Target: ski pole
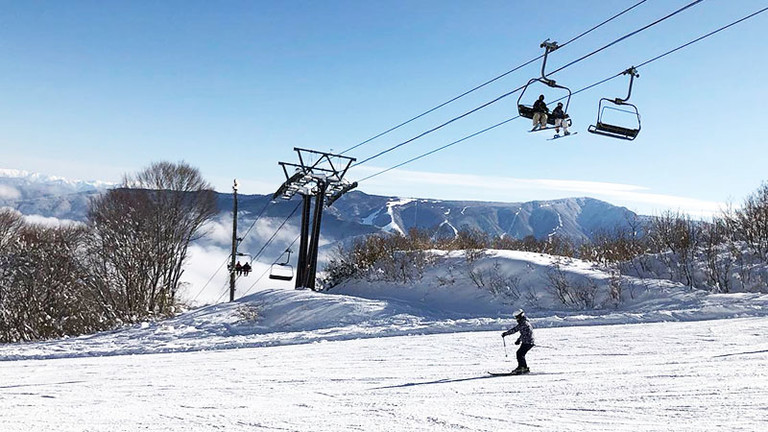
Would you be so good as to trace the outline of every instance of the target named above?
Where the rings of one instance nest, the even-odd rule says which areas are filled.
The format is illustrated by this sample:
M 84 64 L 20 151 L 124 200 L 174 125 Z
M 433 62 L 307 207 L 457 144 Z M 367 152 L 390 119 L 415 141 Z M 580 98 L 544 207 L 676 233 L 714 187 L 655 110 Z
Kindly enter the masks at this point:
M 509 357 L 508 356 L 506 345 L 505 338 L 506 337 L 502 336 L 503 343 L 505 355 L 505 357 Z

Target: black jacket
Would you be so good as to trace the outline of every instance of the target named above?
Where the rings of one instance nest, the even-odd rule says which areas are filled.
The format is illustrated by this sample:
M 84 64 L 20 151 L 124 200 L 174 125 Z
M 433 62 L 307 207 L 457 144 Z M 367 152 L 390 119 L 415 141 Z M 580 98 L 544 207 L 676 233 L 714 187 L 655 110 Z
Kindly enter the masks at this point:
M 532 108 L 534 113 L 536 112 L 543 113 L 548 113 L 549 111 L 547 107 L 545 102 L 537 99 L 534 103 Z
M 552 114 L 551 114 L 554 119 L 563 119 L 565 118 L 565 114 L 562 109 L 563 108 L 557 107 L 552 111 Z

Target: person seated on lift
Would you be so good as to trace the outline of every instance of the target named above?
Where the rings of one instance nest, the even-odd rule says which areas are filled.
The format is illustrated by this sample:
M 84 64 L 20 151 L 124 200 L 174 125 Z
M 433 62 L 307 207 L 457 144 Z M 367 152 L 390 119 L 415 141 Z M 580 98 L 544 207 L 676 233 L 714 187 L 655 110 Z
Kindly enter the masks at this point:
M 250 264 L 246 262 L 242 267 L 242 271 L 243 275 L 247 277 L 248 276 L 252 269 L 251 265 Z
M 554 120 L 555 132 L 555 137 L 559 137 L 559 131 L 562 126 L 564 136 L 570 135 L 570 132 L 568 130 L 568 120 L 567 122 L 568 115 L 563 112 L 563 103 L 558 103 L 556 108 L 552 112 L 551 114 Z
M 533 127 L 532 131 L 544 129 L 547 127 L 547 117 L 549 111 L 544 100 L 544 95 L 540 95 L 538 99 L 534 103 L 532 107 L 533 113 Z

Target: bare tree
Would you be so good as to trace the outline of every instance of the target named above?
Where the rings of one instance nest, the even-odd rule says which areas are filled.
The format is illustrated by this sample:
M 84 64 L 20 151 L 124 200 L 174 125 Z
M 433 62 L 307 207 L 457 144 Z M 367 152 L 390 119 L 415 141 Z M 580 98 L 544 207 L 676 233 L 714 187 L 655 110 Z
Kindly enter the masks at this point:
M 649 225 L 648 232 L 653 251 L 663 253 L 670 252 L 671 256 L 667 257 L 666 263 L 672 274 L 692 288 L 694 284 L 694 265 L 697 249 L 701 240 L 701 224 L 694 221 L 687 215 L 669 211 L 653 219 Z
M 0 252 L 0 341 L 6 342 L 44 339 L 85 333 L 103 328 L 106 323 L 85 285 L 86 274 L 81 260 L 86 230 L 81 226 L 59 227 L 53 228 L 24 224 L 12 233 L 12 239 Z
M 198 170 L 184 163 L 159 162 L 134 175 L 125 176 L 122 187 L 110 191 L 91 203 L 88 216 L 95 233 L 95 241 L 91 247 L 95 261 L 91 267 L 105 278 L 101 280 L 93 279 L 93 288 L 109 305 L 113 312 L 131 321 L 149 314 L 167 314 L 172 313 L 189 244 L 203 234 L 200 228 L 218 213 L 215 194 Z
M 0 208 L 0 254 L 9 247 L 17 236 L 17 234 L 23 225 L 23 219 L 20 213 L 9 208 Z
M 548 288 L 563 305 L 581 309 L 594 308 L 598 289 L 597 283 L 590 279 L 585 277 L 569 276 L 567 272 L 562 268 L 562 264 L 558 259 L 549 266 L 547 272 Z
M 738 255 L 738 251 L 733 241 L 733 233 L 725 219 L 714 218 L 712 222 L 703 225 L 702 232 L 702 242 L 703 256 L 706 261 L 705 266 L 705 274 L 714 291 L 728 294 L 731 290 L 731 277 L 736 260 L 734 258 Z
M 764 183 L 758 190 L 747 198 L 742 207 L 731 214 L 731 223 L 735 230 L 738 237 L 743 240 L 760 256 L 763 261 L 768 261 L 768 183 Z

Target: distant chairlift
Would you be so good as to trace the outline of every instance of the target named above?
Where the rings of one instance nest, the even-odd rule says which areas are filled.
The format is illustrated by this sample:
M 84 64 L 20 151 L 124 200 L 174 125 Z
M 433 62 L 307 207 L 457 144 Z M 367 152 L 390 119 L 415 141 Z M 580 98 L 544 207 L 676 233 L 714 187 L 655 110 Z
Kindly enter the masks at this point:
M 526 105 L 522 103 L 526 90 L 535 82 L 540 82 L 552 88 L 557 88 L 565 90 L 567 94 L 563 110 L 566 115 L 566 119 L 569 128 L 572 123 L 567 113 L 571 97 L 571 90 L 564 86 L 557 84 L 555 80 L 548 78 L 545 73 L 546 64 L 547 58 L 549 53 L 559 48 L 556 42 L 550 42 L 548 39 L 541 43 L 540 47 L 545 49 L 541 71 L 541 77 L 531 78 L 523 89 L 518 99 L 518 111 L 520 116 L 529 119 L 533 119 L 534 113 L 532 105 Z M 537 129 L 537 131 L 550 129 L 554 129 L 555 120 L 550 114 L 547 119 L 547 124 L 553 126 L 548 128 Z
M 293 267 L 289 264 L 291 251 L 289 248 L 283 253 L 288 255 L 284 262 L 277 263 L 273 263 L 270 268 L 270 272 L 269 277 L 271 279 L 278 280 L 289 281 L 293 279 L 294 273 Z
M 630 75 L 629 90 L 626 98 L 622 99 L 618 98 L 614 99 L 602 98 L 599 103 L 597 121 L 595 125 L 590 125 L 588 131 L 592 133 L 625 140 L 634 140 L 640 132 L 640 115 L 636 106 L 627 102 L 630 99 L 634 78 L 639 77 L 634 65 L 622 73 Z M 604 114 L 606 109 L 626 113 L 632 115 L 636 120 L 636 128 L 609 124 L 604 121 Z

